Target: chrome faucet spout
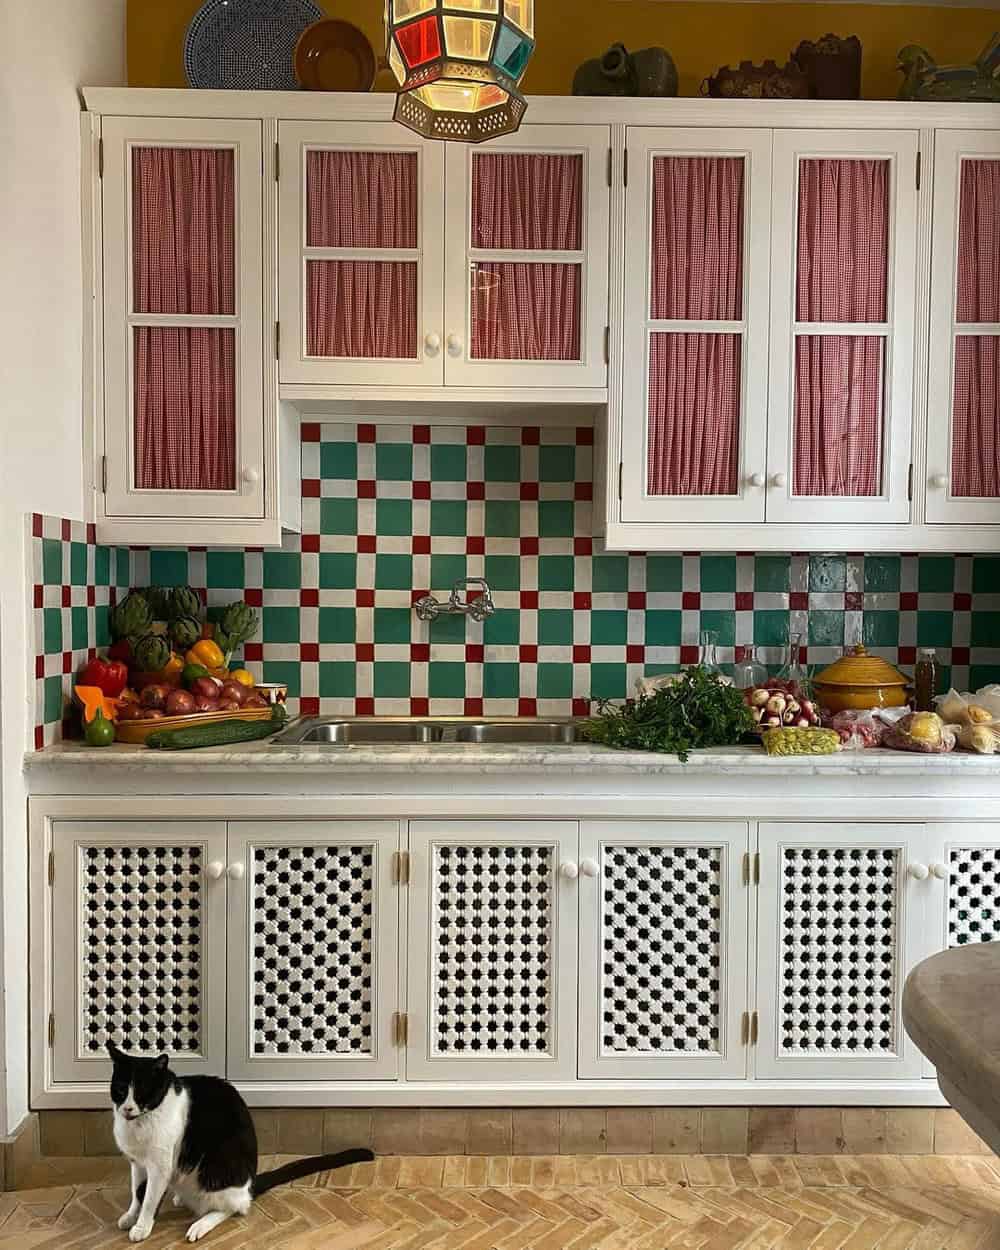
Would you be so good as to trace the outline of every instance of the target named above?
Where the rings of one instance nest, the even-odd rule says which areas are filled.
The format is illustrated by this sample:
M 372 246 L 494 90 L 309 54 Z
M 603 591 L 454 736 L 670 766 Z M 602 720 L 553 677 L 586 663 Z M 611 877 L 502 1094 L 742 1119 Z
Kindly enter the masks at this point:
M 489 584 L 484 578 L 471 577 L 457 580 L 453 586 L 447 603 L 442 603 L 432 595 L 424 596 L 415 603 L 415 610 L 419 619 L 431 622 L 440 615 L 460 614 L 480 622 L 495 613 L 496 609 Z M 479 589 L 481 593 L 473 598 L 469 598 L 469 587 Z

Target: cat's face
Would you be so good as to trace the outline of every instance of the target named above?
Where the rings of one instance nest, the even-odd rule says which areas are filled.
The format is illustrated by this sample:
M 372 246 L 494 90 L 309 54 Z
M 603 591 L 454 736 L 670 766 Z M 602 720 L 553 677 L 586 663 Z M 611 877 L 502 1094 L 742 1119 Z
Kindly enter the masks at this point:
M 108 1043 L 108 1052 L 114 1064 L 110 1088 L 111 1098 L 115 1108 L 125 1119 L 133 1120 L 160 1105 L 174 1080 L 168 1068 L 168 1057 L 165 1053 L 154 1059 L 131 1056 L 124 1053 L 112 1043 Z

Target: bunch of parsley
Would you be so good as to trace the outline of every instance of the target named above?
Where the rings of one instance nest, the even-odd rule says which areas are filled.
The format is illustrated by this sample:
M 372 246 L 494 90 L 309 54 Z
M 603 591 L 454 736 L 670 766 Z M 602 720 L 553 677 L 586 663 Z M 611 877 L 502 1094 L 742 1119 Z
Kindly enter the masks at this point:
M 652 751 L 675 754 L 684 763 L 691 749 L 734 744 L 754 728 L 754 720 L 741 692 L 721 682 L 716 675 L 699 666 L 687 669 L 678 681 L 618 706 L 604 700 L 598 701 L 599 714 L 581 726 L 581 736 L 590 741 L 619 749 Z

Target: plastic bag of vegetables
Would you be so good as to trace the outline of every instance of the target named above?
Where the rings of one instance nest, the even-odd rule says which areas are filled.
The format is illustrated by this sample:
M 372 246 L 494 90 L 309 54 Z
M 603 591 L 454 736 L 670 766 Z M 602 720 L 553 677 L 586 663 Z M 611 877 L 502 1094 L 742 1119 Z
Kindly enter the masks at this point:
M 926 753 L 947 753 L 954 749 L 956 742 L 956 733 L 953 727 L 944 723 L 940 716 L 932 712 L 919 711 L 909 713 L 888 729 L 883 740 L 883 745 L 892 749 Z

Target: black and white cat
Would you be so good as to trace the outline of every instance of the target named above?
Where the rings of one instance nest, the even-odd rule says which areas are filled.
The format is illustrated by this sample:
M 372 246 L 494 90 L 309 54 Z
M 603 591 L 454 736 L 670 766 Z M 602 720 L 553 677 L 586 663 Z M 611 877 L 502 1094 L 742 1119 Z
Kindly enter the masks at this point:
M 232 1215 L 247 1213 L 253 1199 L 274 1187 L 317 1172 L 372 1160 L 372 1151 L 363 1148 L 304 1159 L 258 1175 L 257 1135 L 247 1105 L 234 1087 L 220 1078 L 205 1076 L 179 1077 L 170 1071 L 166 1054 L 154 1059 L 129 1056 L 110 1043 L 107 1048 L 114 1064 L 110 1090 L 114 1109 L 114 1139 L 131 1164 L 132 1202 L 117 1224 L 137 1243 L 149 1237 L 159 1205 L 167 1189 L 172 1187 L 174 1206 L 187 1206 L 197 1217 L 187 1230 L 187 1241 L 196 1242 Z

